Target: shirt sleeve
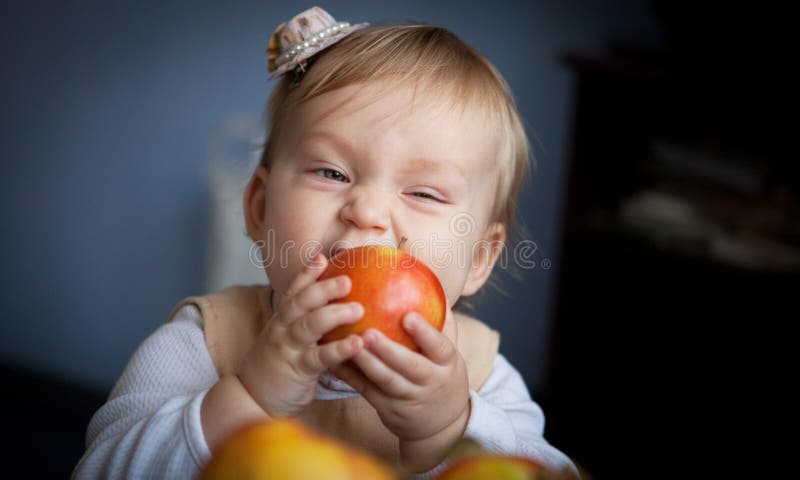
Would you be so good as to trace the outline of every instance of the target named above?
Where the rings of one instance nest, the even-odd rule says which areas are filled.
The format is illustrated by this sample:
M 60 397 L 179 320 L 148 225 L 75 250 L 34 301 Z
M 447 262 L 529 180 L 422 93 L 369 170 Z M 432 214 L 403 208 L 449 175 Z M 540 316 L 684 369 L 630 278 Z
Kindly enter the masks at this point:
M 129 362 L 105 404 L 95 413 L 87 429 L 86 440 L 87 450 L 73 472 L 72 479 L 103 478 L 195 478 L 210 455 L 202 430 L 200 408 L 206 393 L 219 379 L 205 344 L 201 316 L 196 307 L 189 305 L 179 310 L 171 321 L 161 326 L 141 344 Z
M 557 470 L 567 469 L 575 478 L 581 478 L 574 464 L 567 456 L 548 443 L 543 436 L 545 419 L 541 408 L 532 400 L 520 373 L 499 353 L 495 359 L 491 373 L 478 392 L 470 389 L 471 411 L 464 437 L 473 439 L 491 452 L 508 455 L 516 455 L 529 458 L 547 467 Z M 420 479 L 432 478 L 448 468 L 447 462 L 443 462 L 432 470 L 416 477 Z

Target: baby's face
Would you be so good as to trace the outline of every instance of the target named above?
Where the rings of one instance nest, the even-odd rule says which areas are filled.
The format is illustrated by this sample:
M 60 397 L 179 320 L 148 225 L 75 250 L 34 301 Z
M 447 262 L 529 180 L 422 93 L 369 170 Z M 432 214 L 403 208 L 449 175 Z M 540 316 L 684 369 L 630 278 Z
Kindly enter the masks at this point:
M 412 104 L 413 89 L 409 88 L 396 89 L 370 104 L 365 101 L 381 84 L 350 86 L 325 93 L 300 106 L 290 116 L 269 171 L 262 168 L 257 173 L 263 183 L 263 222 L 249 232 L 257 240 L 264 240 L 263 256 L 267 275 L 277 293 L 285 292 L 290 282 L 319 249 L 329 258 L 339 247 L 352 247 L 372 243 L 396 246 L 404 236 L 407 240 L 403 247 L 428 265 L 437 275 L 452 305 L 462 295 L 472 295 L 484 282 L 492 268 L 487 268 L 486 241 L 503 242 L 506 234 L 500 225 L 488 223 L 498 172 L 493 165 L 497 150 L 496 140 L 488 133 L 483 116 L 474 109 L 448 108 L 430 103 L 434 96 L 417 94 L 416 102 Z

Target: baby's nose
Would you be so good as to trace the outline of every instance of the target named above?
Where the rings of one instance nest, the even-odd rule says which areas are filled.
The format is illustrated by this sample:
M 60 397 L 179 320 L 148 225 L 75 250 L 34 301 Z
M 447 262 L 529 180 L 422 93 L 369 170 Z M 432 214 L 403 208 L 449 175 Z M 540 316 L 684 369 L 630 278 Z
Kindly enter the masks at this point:
M 359 186 L 352 189 L 348 200 L 341 210 L 340 215 L 342 221 L 359 229 L 366 230 L 375 229 L 383 232 L 390 228 L 390 194 L 379 187 Z

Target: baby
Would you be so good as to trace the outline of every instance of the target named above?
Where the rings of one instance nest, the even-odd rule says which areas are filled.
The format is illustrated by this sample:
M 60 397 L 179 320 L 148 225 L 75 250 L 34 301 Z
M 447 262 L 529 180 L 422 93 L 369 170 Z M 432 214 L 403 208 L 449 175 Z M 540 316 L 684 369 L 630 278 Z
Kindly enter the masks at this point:
M 260 249 L 269 285 L 234 286 L 221 292 L 186 299 L 177 305 L 166 322 L 139 347 L 105 404 L 93 417 L 87 432 L 87 450 L 73 477 L 193 478 L 223 438 L 250 421 L 295 416 L 313 428 L 355 444 L 422 477 L 431 477 L 446 467 L 445 454 L 457 439 L 468 436 L 496 452 L 526 456 L 548 466 L 575 471 L 571 461 L 543 438 L 544 415 L 529 394 L 520 375 L 498 351 L 498 334 L 476 319 L 451 311 L 458 299 L 475 294 L 489 279 L 514 220 L 516 199 L 529 169 L 529 145 L 507 84 L 487 60 L 447 30 L 428 25 L 352 26 L 337 22 L 318 6 L 279 26 L 270 43 L 270 69 L 282 77 L 271 96 L 269 107 L 270 133 L 260 161 L 243 195 L 247 233 Z M 319 281 L 331 255 L 341 248 L 370 244 L 398 245 L 404 237 L 411 252 L 435 272 L 446 294 L 448 310 L 442 333 L 412 311 L 403 320 L 404 327 L 420 349 L 416 353 L 374 330 L 322 345 L 319 338 L 336 327 L 360 320 L 364 306 L 331 302 L 347 295 L 352 285 L 346 275 Z

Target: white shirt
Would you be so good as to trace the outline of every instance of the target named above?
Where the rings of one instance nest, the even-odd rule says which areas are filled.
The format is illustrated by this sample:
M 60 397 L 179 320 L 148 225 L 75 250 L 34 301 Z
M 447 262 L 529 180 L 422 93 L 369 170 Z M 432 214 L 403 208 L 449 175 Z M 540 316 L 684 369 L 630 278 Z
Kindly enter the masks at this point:
M 142 343 L 132 357 L 106 402 L 93 416 L 86 433 L 86 451 L 73 473 L 73 479 L 100 478 L 133 478 L 137 479 L 166 478 L 195 478 L 211 455 L 202 430 L 200 409 L 204 396 L 219 378 L 205 343 L 202 316 L 194 305 L 181 307 L 171 321 L 161 326 Z M 478 392 L 470 390 L 471 414 L 464 436 L 475 439 L 490 451 L 526 456 L 553 468 L 567 467 L 578 475 L 570 459 L 549 444 L 543 437 L 544 417 L 541 409 L 531 398 L 519 373 L 502 355 L 497 354 L 491 374 Z M 350 386 L 330 375 L 322 375 L 314 398 L 325 400 L 359 395 Z M 417 478 L 432 478 L 447 466 L 443 464 Z

